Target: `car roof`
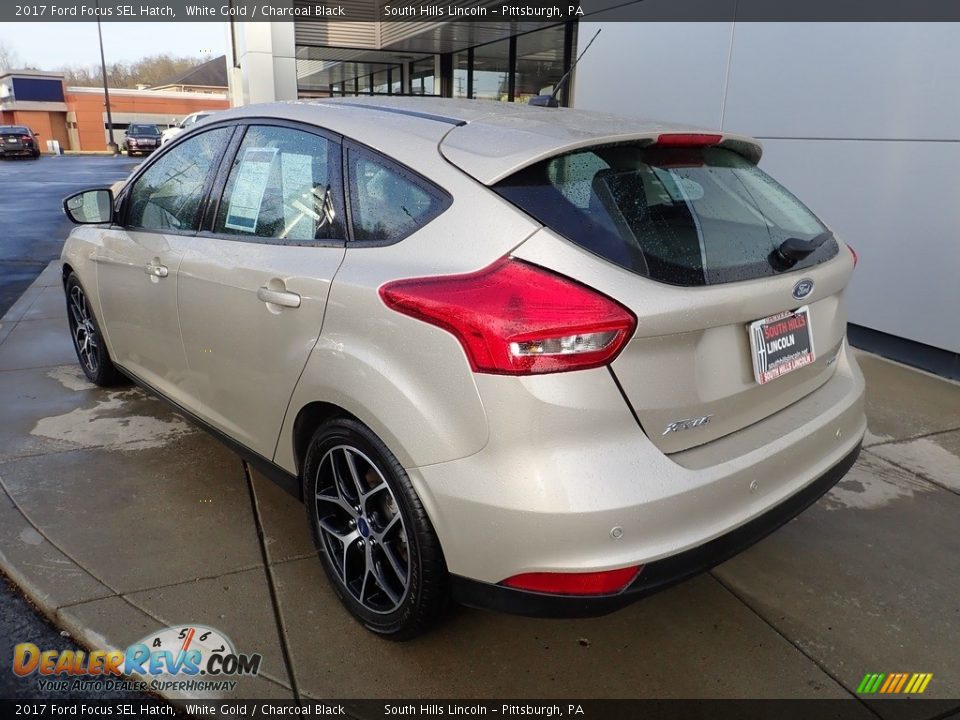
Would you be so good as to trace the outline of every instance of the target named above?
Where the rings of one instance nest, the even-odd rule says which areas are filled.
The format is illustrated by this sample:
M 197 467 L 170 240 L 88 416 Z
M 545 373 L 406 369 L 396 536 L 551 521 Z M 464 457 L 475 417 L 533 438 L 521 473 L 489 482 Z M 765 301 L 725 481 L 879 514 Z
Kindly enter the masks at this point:
M 483 100 L 449 99 L 430 97 L 367 96 L 251 105 L 217 113 L 217 120 L 241 117 L 277 117 L 315 124 L 375 148 L 415 167 L 429 145 L 437 148 L 446 160 L 486 185 L 491 185 L 527 166 L 555 155 L 595 145 L 638 140 L 654 140 L 662 133 L 711 132 L 697 127 L 567 108 L 548 108 Z M 755 162 L 759 160 L 762 150 L 759 142 L 747 136 L 723 132 L 721 143 Z

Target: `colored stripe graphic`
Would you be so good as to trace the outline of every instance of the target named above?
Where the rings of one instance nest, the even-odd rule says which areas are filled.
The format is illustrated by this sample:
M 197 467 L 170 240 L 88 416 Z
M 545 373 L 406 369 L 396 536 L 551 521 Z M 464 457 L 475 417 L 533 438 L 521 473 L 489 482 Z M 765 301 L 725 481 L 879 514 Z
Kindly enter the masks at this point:
M 923 694 L 933 677 L 933 673 L 866 673 L 856 689 L 856 694 L 872 694 L 876 693 L 887 694 Z
M 909 676 L 907 673 L 903 673 L 898 676 L 898 681 L 895 686 L 896 687 L 891 688 L 890 692 L 895 693 L 900 693 Z
M 904 691 L 904 692 L 908 694 L 913 692 L 915 688 L 919 687 L 922 681 L 920 679 L 922 674 L 914 673 L 911 677 Z
M 883 677 L 876 673 L 867 673 L 864 677 L 857 689 L 856 692 L 859 693 L 869 694 L 875 692 L 874 688 L 878 681 L 878 678 Z

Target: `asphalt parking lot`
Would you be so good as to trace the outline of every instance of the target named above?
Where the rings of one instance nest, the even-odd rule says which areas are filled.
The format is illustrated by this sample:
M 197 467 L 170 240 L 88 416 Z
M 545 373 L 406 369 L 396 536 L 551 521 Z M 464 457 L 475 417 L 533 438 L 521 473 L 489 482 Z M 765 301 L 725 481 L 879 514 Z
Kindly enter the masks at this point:
M 326 583 L 309 538 L 302 505 L 242 463 L 238 457 L 161 404 L 132 388 L 101 390 L 87 383 L 76 364 L 64 317 L 57 266 L 49 267 L 0 322 L 0 564 L 50 618 L 87 646 L 118 648 L 172 623 L 196 622 L 222 629 L 240 648 L 264 654 L 261 675 L 242 680 L 233 697 L 293 698 L 427 697 L 585 697 L 854 698 L 865 673 L 934 673 L 924 697 L 948 702 L 877 704 L 864 697 L 864 717 L 943 718 L 960 687 L 960 385 L 863 353 L 858 355 L 867 379 L 869 433 L 860 460 L 845 480 L 808 511 L 754 547 L 714 570 L 604 618 L 576 620 L 529 619 L 457 608 L 435 632 L 412 643 L 394 644 L 376 639 L 347 617 Z M 41 162 L 33 172 L 36 195 L 62 194 L 60 183 L 43 190 L 44 172 L 61 178 L 76 157 Z M 23 242 L 23 212 L 0 214 L 0 234 L 9 243 Z M 112 181 L 115 164 L 83 172 L 88 185 Z
M 0 226 L 4 230 L 0 235 L 0 314 L 4 313 L 23 292 L 51 260 L 59 255 L 63 240 L 69 230 L 69 223 L 61 211 L 62 199 L 73 192 L 100 184 L 109 184 L 126 176 L 139 163 L 124 157 L 88 156 L 42 156 L 39 160 L 25 159 L 7 159 L 0 162 Z

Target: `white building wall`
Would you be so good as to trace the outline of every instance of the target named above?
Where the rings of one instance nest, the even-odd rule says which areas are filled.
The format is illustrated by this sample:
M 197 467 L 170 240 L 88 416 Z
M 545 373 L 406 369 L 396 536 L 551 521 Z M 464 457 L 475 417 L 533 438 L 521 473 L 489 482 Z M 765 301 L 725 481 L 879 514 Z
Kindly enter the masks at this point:
M 908 23 L 643 23 L 582 22 L 578 35 L 581 45 L 600 27 L 603 33 L 578 66 L 574 100 L 576 107 L 655 117 L 751 134 L 763 140 L 765 151 L 761 166 L 787 185 L 860 254 L 861 260 L 848 292 L 850 322 L 954 352 L 960 352 L 960 323 L 955 316 L 960 304 L 960 44 L 960 25 Z

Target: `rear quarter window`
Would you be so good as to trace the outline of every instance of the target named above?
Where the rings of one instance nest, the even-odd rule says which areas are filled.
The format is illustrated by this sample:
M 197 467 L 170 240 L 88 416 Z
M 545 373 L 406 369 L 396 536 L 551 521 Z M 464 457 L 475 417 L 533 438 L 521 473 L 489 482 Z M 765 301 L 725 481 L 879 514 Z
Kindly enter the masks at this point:
M 351 147 L 348 151 L 350 202 L 354 240 L 385 244 L 399 241 L 426 225 L 452 204 L 449 195 L 425 179 L 402 166 L 374 153 L 358 147 Z
M 494 190 L 552 229 L 603 258 L 651 279 L 676 285 L 699 286 L 770 276 L 784 270 L 771 259 L 774 252 L 787 238 L 813 239 L 827 230 L 814 214 L 775 180 L 735 152 L 721 148 L 670 148 L 636 144 L 618 144 L 587 149 L 551 158 L 527 168 L 499 183 Z M 835 256 L 839 248 L 832 238 L 789 269 L 807 268 Z

